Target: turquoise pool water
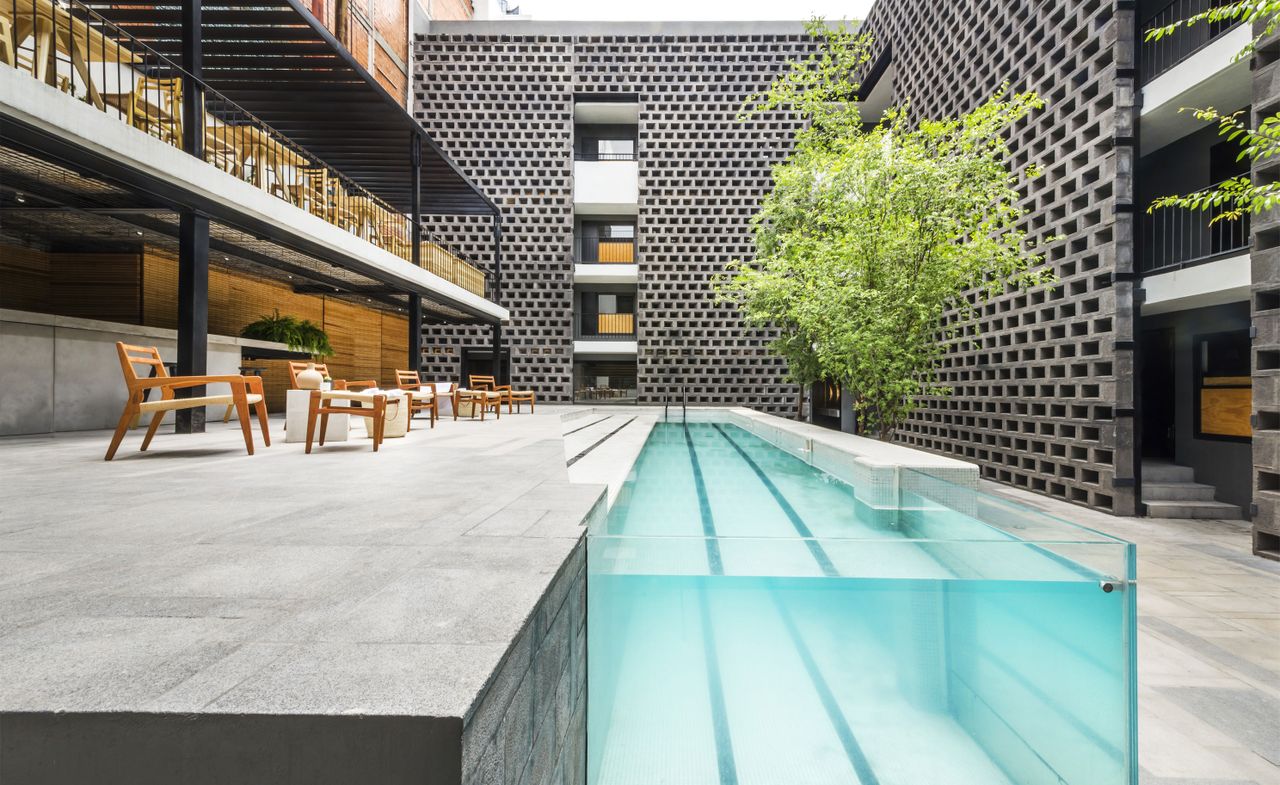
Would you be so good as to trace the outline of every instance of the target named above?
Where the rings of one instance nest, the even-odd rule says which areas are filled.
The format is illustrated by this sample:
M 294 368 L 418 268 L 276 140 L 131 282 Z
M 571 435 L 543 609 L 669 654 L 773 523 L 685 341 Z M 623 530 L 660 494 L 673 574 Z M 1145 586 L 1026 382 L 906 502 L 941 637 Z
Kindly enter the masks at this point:
M 859 491 L 731 424 L 657 424 L 608 518 L 590 530 L 588 541 L 588 781 L 594 785 L 633 783 L 697 785 L 858 783 L 862 785 L 1135 785 L 1132 545 L 924 476 L 904 477 L 896 509 L 870 509 Z

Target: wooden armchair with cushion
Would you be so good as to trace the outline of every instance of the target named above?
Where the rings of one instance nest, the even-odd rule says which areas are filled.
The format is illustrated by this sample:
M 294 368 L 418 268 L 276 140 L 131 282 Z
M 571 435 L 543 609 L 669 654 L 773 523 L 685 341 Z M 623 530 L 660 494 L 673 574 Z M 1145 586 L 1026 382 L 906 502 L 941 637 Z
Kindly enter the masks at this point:
M 513 390 L 511 385 L 497 385 L 494 375 L 479 375 L 473 374 L 469 376 L 471 389 L 495 391 L 499 393 L 501 402 L 506 403 L 508 407 L 508 413 L 512 412 L 514 403 L 517 412 L 521 403 L 528 402 L 531 407 L 531 414 L 534 410 L 536 397 L 534 391 L 525 391 Z
M 128 394 L 128 399 L 104 459 L 112 460 L 125 434 L 136 417 L 149 412 L 152 417 L 140 449 L 144 451 L 148 448 L 165 414 L 170 411 L 216 405 L 231 405 L 237 411 L 248 454 L 255 453 L 250 424 L 249 406 L 255 406 L 265 447 L 270 445 L 267 416 L 261 379 L 255 376 L 169 376 L 157 348 L 136 346 L 116 342 L 117 349 Z M 174 390 L 212 384 L 229 384 L 230 394 L 178 398 Z M 155 372 L 153 377 L 140 377 L 135 366 L 149 366 Z M 157 400 L 147 400 L 147 392 L 153 389 L 160 390 L 161 397 Z
M 411 424 L 413 416 L 420 411 L 428 411 L 430 425 L 433 429 L 438 417 L 438 396 L 435 383 L 422 382 L 417 371 L 396 369 L 397 387 L 410 393 L 410 412 L 409 419 Z

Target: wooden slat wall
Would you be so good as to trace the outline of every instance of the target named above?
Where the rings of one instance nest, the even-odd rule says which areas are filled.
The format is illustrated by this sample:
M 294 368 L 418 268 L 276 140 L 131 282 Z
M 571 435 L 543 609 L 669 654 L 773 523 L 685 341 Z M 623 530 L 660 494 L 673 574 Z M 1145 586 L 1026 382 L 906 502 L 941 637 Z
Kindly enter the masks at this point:
M 334 378 L 373 379 L 386 386 L 395 385 L 394 369 L 404 366 L 408 337 L 408 318 L 362 307 L 342 300 L 296 293 L 288 286 L 213 268 L 210 273 L 210 332 L 237 336 L 245 325 L 275 310 L 320 324 L 330 336 L 335 352 L 326 362 Z M 143 260 L 143 307 L 144 323 L 158 326 L 175 327 L 177 258 L 162 251 L 148 249 Z M 254 366 L 266 368 L 262 378 L 271 411 L 283 411 L 286 390 L 290 387 L 286 361 L 255 361 Z
M 9 245 L 0 244 L 0 308 L 33 311 L 47 311 L 51 305 L 49 255 L 42 251 Z
M 49 255 L 52 302 L 53 312 L 60 315 L 136 324 L 141 321 L 141 253 L 68 253 L 54 252 Z

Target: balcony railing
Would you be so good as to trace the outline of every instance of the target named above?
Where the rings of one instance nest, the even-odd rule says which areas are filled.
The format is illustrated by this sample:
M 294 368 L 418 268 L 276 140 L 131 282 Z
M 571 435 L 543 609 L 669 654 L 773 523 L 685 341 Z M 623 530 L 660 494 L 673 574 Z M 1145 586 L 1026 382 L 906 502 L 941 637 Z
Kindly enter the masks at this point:
M 635 151 L 630 152 L 612 152 L 608 153 L 586 152 L 575 154 L 575 161 L 633 161 L 637 160 L 637 155 Z
M 635 327 L 635 315 L 631 313 L 600 313 L 598 314 L 585 314 L 580 317 L 580 337 L 585 339 L 622 340 L 632 337 L 636 334 Z
M 1159 209 L 1150 214 L 1144 215 L 1141 271 L 1145 273 L 1193 265 L 1245 251 L 1250 245 L 1250 222 L 1247 214 L 1239 219 L 1214 220 L 1229 208 L 1225 205 L 1195 211 L 1178 208 Z M 1203 190 L 1212 190 L 1222 184 L 1217 184 Z
M 634 238 L 606 238 L 579 236 L 576 241 L 581 251 L 577 262 L 584 264 L 636 264 L 636 242 Z
M 0 0 L 0 64 L 26 73 L 178 149 L 184 149 L 184 124 L 190 122 L 184 107 L 184 92 L 198 85 L 202 94 L 203 158 L 209 164 L 404 259 L 412 260 L 411 219 L 312 155 L 238 105 L 77 0 Z M 423 230 L 422 266 L 484 297 L 484 274 Z
M 1198 23 L 1194 25 L 1181 27 L 1172 34 L 1157 41 L 1141 41 L 1140 46 L 1141 83 L 1145 85 L 1188 58 L 1213 40 L 1234 27 L 1236 22 L 1214 24 Z M 1213 8 L 1229 4 L 1223 0 L 1174 0 L 1143 23 L 1142 32 L 1166 26 Z

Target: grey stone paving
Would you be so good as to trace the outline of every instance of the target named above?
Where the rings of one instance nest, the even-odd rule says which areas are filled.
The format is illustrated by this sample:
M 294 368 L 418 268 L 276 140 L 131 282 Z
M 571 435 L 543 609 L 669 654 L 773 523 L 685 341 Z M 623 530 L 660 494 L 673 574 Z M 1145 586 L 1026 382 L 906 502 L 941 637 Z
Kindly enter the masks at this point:
M 284 444 L 280 421 L 272 421 L 274 445 L 246 457 L 237 430 L 216 423 L 204 436 L 160 435 L 147 454 L 135 452 L 142 432 L 132 432 L 116 461 L 102 462 L 106 433 L 0 440 L 0 693 L 0 711 L 111 711 L 463 717 L 584 531 L 581 524 L 604 488 L 567 483 L 558 415 L 538 413 L 484 421 L 443 421 L 432 431 L 423 425 L 374 454 L 363 437 L 304 455 L 302 444 Z

